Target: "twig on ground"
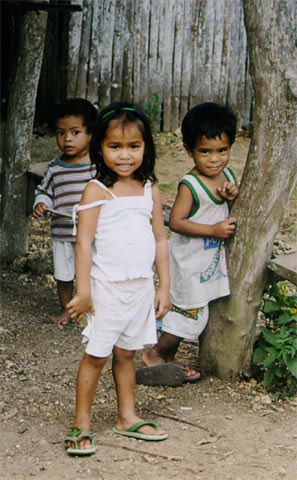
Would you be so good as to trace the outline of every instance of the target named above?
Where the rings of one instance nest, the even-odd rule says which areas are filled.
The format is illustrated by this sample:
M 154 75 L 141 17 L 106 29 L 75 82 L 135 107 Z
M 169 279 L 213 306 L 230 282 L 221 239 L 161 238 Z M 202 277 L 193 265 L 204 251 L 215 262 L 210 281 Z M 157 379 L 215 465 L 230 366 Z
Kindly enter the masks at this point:
M 167 418 L 173 420 L 190 425 L 208 432 L 211 433 L 208 428 L 199 425 L 199 424 L 186 420 L 178 418 L 178 417 L 166 414 L 163 414 L 158 412 L 150 411 L 152 414 L 157 416 Z
M 98 443 L 105 446 L 110 447 L 120 448 L 134 452 L 150 456 L 163 458 L 169 460 L 179 461 L 183 460 L 183 458 L 178 456 L 168 454 L 164 454 L 155 452 L 151 452 L 147 450 L 142 450 L 122 445 L 120 445 L 103 441 L 100 440 Z

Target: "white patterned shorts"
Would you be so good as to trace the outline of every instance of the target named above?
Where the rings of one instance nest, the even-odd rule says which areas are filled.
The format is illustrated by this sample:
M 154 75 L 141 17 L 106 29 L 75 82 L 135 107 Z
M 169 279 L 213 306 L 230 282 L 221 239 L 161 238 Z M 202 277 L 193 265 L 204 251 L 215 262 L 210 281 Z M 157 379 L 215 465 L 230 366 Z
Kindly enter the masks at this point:
M 188 340 L 197 340 L 200 335 L 203 331 L 207 324 L 209 315 L 209 309 L 208 305 L 199 308 L 191 309 L 182 309 L 174 305 L 172 305 L 171 309 L 166 315 L 163 319 L 162 324 L 162 331 L 166 332 L 181 338 Z

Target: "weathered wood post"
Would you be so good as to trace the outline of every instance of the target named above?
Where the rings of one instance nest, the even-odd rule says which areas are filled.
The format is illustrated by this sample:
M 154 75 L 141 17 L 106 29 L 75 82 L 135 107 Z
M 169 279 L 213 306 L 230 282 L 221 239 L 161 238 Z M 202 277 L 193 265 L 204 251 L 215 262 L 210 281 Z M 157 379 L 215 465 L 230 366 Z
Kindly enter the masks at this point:
M 47 12 L 41 12 L 34 10 L 24 10 L 19 42 L 20 48 L 15 78 L 9 97 L 7 119 L 4 137 L 4 150 L 2 180 L 1 225 L 1 256 L 3 261 L 11 262 L 16 257 L 26 253 L 28 249 L 28 217 L 26 213 L 27 181 L 27 172 L 30 162 L 30 150 L 35 108 L 35 101 L 42 63 L 47 19 Z

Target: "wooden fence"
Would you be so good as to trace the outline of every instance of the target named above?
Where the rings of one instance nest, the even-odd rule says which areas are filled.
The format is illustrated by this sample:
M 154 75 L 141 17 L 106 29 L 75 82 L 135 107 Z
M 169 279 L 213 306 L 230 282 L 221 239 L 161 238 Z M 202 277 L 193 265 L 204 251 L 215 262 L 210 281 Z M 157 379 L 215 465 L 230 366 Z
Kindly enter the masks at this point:
M 71 4 L 82 6 L 82 12 L 50 12 L 49 17 L 44 59 L 37 101 L 37 116 L 50 102 L 66 97 L 78 96 L 86 98 L 102 107 L 114 100 L 134 101 L 146 106 L 157 128 L 166 131 L 174 131 L 189 108 L 203 101 L 227 102 L 237 113 L 240 126 L 249 126 L 253 92 L 248 70 L 249 64 L 243 15 L 242 0 L 71 0 Z
M 226 102 L 236 110 L 241 125 L 245 127 L 249 123 L 252 99 L 252 87 L 248 72 L 248 61 L 246 37 L 241 0 L 97 0 L 91 1 L 85 0 L 81 2 L 83 13 L 72 13 L 70 21 L 67 96 L 83 96 L 102 106 L 114 100 L 132 100 L 148 106 L 154 117 L 158 116 L 159 107 L 161 112 L 160 125 L 163 131 L 175 130 L 188 109 L 199 102 L 211 100 L 221 102 Z

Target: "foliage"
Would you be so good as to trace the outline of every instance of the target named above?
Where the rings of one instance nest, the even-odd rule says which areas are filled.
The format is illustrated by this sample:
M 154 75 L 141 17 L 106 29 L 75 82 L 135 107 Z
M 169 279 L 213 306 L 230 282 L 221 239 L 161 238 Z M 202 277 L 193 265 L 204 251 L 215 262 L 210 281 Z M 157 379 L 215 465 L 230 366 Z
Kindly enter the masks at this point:
M 160 97 L 161 97 L 159 93 L 153 93 L 150 102 L 146 103 L 146 101 L 143 105 L 143 107 L 147 114 L 150 119 L 152 125 L 152 129 L 155 133 L 160 131 L 161 117 L 162 108 L 161 107 L 161 102 Z
M 268 284 L 265 290 L 262 311 L 265 317 L 265 325 L 261 330 L 260 335 L 255 342 L 252 361 L 255 366 L 260 367 L 261 376 L 264 387 L 271 391 L 280 391 L 290 396 L 295 394 L 297 387 L 297 293 L 290 293 L 286 282 L 272 283 Z

